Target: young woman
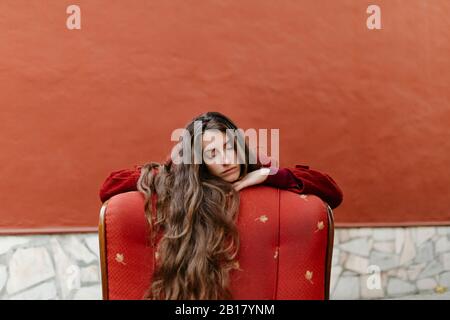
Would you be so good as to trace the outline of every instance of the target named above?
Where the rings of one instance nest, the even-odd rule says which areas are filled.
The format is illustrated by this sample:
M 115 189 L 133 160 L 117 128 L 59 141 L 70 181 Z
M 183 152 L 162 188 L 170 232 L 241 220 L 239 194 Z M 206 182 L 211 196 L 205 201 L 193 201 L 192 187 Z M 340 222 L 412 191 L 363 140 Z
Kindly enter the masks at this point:
M 231 143 L 230 138 L 226 133 L 227 129 L 238 130 L 237 126 L 225 116 L 217 112 L 207 112 L 193 119 L 186 128 L 190 138 L 184 144 L 194 148 L 194 141 L 201 141 L 202 163 L 195 163 L 193 154 L 188 156 L 190 163 L 174 161 L 172 155 L 163 165 L 152 162 L 143 166 L 136 166 L 134 170 L 121 170 L 113 172 L 105 181 L 100 191 L 100 200 L 105 201 L 115 194 L 129 191 L 138 190 L 145 195 L 145 211 L 150 227 L 152 244 L 157 245 L 158 263 L 153 275 L 151 286 L 144 298 L 151 299 L 232 299 L 229 287 L 229 271 L 235 268 L 235 261 L 239 248 L 239 237 L 236 224 L 239 205 L 239 190 L 253 185 L 262 184 L 289 190 L 298 193 L 317 195 L 332 208 L 339 206 L 343 197 L 342 192 L 333 179 L 327 175 L 303 165 L 298 165 L 293 168 L 279 168 L 275 174 L 268 174 L 268 169 L 257 158 L 257 163 L 249 163 L 251 153 L 246 142 L 243 145 L 244 157 L 243 161 L 239 161 L 238 143 Z M 195 130 L 195 121 L 201 121 L 201 131 Z M 156 206 L 152 207 L 152 198 L 156 199 Z M 183 151 L 177 151 L 179 156 L 183 156 Z

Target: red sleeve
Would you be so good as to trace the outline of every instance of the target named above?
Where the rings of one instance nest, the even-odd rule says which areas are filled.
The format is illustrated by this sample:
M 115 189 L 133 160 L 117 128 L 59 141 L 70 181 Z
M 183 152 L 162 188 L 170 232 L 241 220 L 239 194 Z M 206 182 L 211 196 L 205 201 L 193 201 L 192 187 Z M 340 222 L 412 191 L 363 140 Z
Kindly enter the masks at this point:
M 126 192 L 131 191 L 137 191 L 137 182 L 140 176 L 141 168 L 143 166 L 135 166 L 135 169 L 124 169 L 112 172 L 104 182 L 101 188 L 99 193 L 101 201 L 104 202 L 113 196 L 117 194 Z
M 312 194 L 317 196 L 329 204 L 332 209 L 336 208 L 342 203 L 343 197 L 342 191 L 334 180 L 328 175 L 315 170 L 310 169 L 309 166 L 301 165 L 296 165 L 295 168 L 279 168 L 277 173 L 273 175 L 269 175 L 264 183 L 264 184 L 283 189 L 287 189 L 290 191 L 301 194 Z
M 301 165 L 296 165 L 295 168 L 279 168 L 276 174 L 268 176 L 264 184 L 302 194 L 313 194 L 318 196 L 324 201 L 328 203 L 333 209 L 339 206 L 343 199 L 343 193 L 334 180 L 330 176 L 311 169 L 307 166 Z M 137 182 L 140 176 L 141 166 L 135 166 L 135 169 L 124 169 L 112 172 L 105 181 L 102 186 L 99 193 L 101 201 L 104 202 L 116 194 L 137 190 Z

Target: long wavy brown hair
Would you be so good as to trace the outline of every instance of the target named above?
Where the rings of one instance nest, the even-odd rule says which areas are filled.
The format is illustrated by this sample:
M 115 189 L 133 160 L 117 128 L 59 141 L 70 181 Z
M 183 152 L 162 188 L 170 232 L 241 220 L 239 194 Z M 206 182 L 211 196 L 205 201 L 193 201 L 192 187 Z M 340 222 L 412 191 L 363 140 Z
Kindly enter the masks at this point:
M 169 300 L 232 299 L 230 288 L 230 271 L 236 268 L 236 259 L 239 249 L 239 236 L 237 228 L 237 219 L 240 199 L 232 184 L 210 174 L 203 160 L 198 164 L 194 163 L 194 153 L 191 153 L 191 163 L 176 164 L 171 159 L 162 164 L 151 162 L 142 167 L 137 189 L 145 195 L 145 212 L 150 228 L 150 242 L 156 246 L 156 235 L 163 232 L 156 249 L 158 256 L 150 287 L 143 298 L 157 300 L 164 299 Z M 190 143 L 193 149 L 195 139 L 200 139 L 205 130 L 216 129 L 226 133 L 226 129 L 239 129 L 230 119 L 218 112 L 207 112 L 193 119 L 186 127 L 191 140 L 183 143 Z M 250 153 L 247 142 L 240 135 L 234 149 L 242 147 L 246 156 L 240 163 L 240 178 L 248 173 L 261 167 L 259 160 L 254 164 L 249 163 Z M 152 212 L 151 198 L 154 193 L 157 195 L 156 212 Z M 194 121 L 201 121 L 201 131 L 194 132 Z

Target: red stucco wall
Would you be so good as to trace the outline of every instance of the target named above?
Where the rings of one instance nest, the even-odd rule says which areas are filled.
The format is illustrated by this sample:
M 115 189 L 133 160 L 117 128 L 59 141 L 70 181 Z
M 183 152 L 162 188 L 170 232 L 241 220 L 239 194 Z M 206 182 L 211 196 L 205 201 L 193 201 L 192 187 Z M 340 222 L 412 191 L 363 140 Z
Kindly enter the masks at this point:
M 248 0 L 238 1 L 102 1 L 76 1 L 81 8 L 81 30 L 67 30 L 66 9 L 73 1 L 2 0 L 0 4 L 0 206 L 0 230 L 58 230 L 82 227 L 96 228 L 100 203 L 97 195 L 100 184 L 110 171 L 165 157 L 171 145 L 169 139 L 172 129 L 184 126 L 194 115 L 210 109 L 228 114 L 241 128 L 279 128 L 281 137 L 281 165 L 307 164 L 332 176 L 344 190 L 344 203 L 335 211 L 337 224 L 424 224 L 450 221 L 450 19 L 450 2 L 446 0 L 376 1 L 285 1 Z M 368 4 L 378 4 L 382 11 L 382 30 L 367 30 Z

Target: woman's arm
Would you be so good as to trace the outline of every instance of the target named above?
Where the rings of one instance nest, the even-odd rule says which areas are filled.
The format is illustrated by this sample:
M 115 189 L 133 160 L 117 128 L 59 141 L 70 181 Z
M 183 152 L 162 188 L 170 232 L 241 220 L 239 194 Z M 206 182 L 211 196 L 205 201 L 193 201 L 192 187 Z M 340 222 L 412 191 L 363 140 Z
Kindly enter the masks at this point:
M 113 196 L 117 194 L 126 192 L 131 191 L 137 191 L 137 184 L 140 174 L 142 166 L 135 166 L 134 169 L 124 169 L 112 172 L 107 178 L 104 182 L 100 190 L 99 195 L 102 202 L 104 202 Z
M 277 173 L 273 175 L 269 175 L 263 184 L 268 185 L 282 189 L 287 189 L 290 191 L 300 194 L 312 194 L 317 196 L 329 204 L 332 209 L 337 207 L 343 202 L 343 195 L 342 191 L 334 180 L 327 174 L 309 168 L 309 166 L 301 165 L 297 165 L 293 168 L 279 168 Z
M 325 201 L 334 209 L 340 205 L 343 199 L 343 193 L 334 180 L 328 175 L 315 170 L 309 169 L 309 166 L 300 165 L 296 165 L 295 168 L 279 168 L 276 174 L 268 175 L 261 184 L 272 186 L 277 188 L 284 189 L 300 194 L 313 194 Z M 99 193 L 101 201 L 104 202 L 116 194 L 137 190 L 137 182 L 140 176 L 141 166 L 135 166 L 134 169 L 124 169 L 112 172 L 105 181 L 102 186 Z M 241 187 L 247 187 L 256 183 L 251 182 Z

